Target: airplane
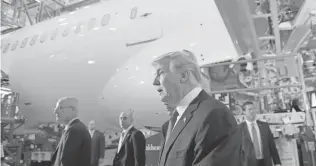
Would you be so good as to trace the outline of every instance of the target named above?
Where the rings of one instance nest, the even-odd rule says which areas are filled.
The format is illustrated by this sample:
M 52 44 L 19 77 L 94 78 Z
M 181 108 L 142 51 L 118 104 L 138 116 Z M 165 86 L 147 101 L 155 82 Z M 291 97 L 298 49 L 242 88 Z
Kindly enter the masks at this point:
M 231 33 L 215 4 L 221 1 L 203 0 L 114 0 L 108 1 L 53 18 L 21 29 L 11 33 L 2 40 L 1 70 L 9 76 L 11 90 L 19 93 L 19 101 L 18 108 L 26 119 L 25 129 L 41 123 L 55 122 L 55 116 L 53 112 L 57 99 L 64 96 L 75 96 L 80 102 L 79 117 L 85 123 L 93 119 L 97 121 L 99 129 L 106 132 L 115 132 L 120 131 L 118 118 L 121 111 L 134 110 L 134 126 L 140 128 L 146 126 L 160 127 L 168 118 L 164 105 L 160 102 L 159 95 L 152 83 L 154 78 L 154 71 L 150 65 L 152 60 L 162 54 L 182 49 L 192 50 L 197 57 L 200 65 L 235 59 L 238 55 L 235 38 L 231 37 Z

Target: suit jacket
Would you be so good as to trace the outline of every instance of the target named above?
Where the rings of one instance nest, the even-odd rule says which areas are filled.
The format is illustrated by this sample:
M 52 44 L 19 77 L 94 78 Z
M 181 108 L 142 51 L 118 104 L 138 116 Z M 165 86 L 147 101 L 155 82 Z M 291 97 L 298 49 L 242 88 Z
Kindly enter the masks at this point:
M 251 139 L 251 137 L 248 131 L 249 130 L 245 130 L 245 125 L 247 125 L 245 122 L 238 125 L 238 130 L 237 128 L 236 133 L 240 133 L 241 135 L 241 155 L 240 153 L 241 159 L 241 166 L 257 166 L 257 162 L 255 152 L 253 143 Z
M 271 131 L 268 123 L 257 120 L 258 127 L 260 131 L 261 139 L 262 151 L 264 159 L 265 165 L 266 166 L 273 166 L 272 163 L 272 159 L 275 165 L 276 164 L 281 164 L 280 158 L 274 141 L 273 135 Z M 246 122 L 243 122 L 242 124 L 244 129 L 248 132 L 249 138 L 250 136 L 250 135 Z
M 215 150 L 210 153 L 201 161 L 199 165 L 204 166 L 211 166 L 215 165 L 222 166 L 230 165 L 237 166 L 257 166 L 257 162 L 253 145 L 251 138 L 247 130 L 246 130 L 241 126 L 243 125 L 238 125 L 235 131 L 234 129 L 230 134 Z
M 58 166 L 88 166 L 90 165 L 91 149 L 91 140 L 90 135 L 85 125 L 78 119 L 72 122 L 67 130 L 62 133 L 61 139 L 55 152 L 52 157 L 51 162 L 51 166 L 52 164 L 54 166 L 55 160 Z
M 132 127 L 127 133 L 122 143 L 122 145 L 119 151 L 120 152 L 116 152 L 113 162 L 113 166 L 145 166 L 145 154 L 146 144 L 145 137 L 142 132 Z
M 91 164 L 93 165 L 97 165 L 99 161 L 100 158 L 104 158 L 105 148 L 105 139 L 104 134 L 97 130 L 96 129 L 92 136 L 91 141 Z
M 228 108 L 224 104 L 208 95 L 203 89 L 198 96 L 192 101 L 179 120 L 171 133 L 167 142 L 163 139 L 159 158 L 159 166 L 195 166 L 199 165 L 218 166 L 235 166 L 236 162 L 227 159 L 229 158 L 230 151 L 224 152 L 225 156 L 221 157 L 214 153 L 216 149 L 223 149 L 230 135 L 237 128 L 237 123 L 234 117 Z M 168 125 L 165 123 L 162 128 L 163 133 L 167 131 Z M 209 160 L 205 160 L 206 156 Z M 220 144 L 225 141 L 225 144 Z

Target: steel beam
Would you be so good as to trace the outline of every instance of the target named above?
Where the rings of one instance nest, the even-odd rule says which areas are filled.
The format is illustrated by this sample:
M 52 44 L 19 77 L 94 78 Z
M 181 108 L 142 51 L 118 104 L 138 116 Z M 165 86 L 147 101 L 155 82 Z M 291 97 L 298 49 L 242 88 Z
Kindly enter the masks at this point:
M 25 12 L 28 18 L 31 25 L 33 25 L 34 24 L 29 14 L 28 9 L 28 8 L 24 2 L 24 0 L 21 0 L 22 4 L 24 7 L 25 8 Z
M 86 1 L 84 0 L 79 2 L 63 7 L 65 8 L 60 11 L 63 12 L 67 10 L 70 11 L 75 10 L 75 9 L 83 6 L 90 5 L 101 1 L 99 0 L 88 0 Z
M 37 22 L 40 22 L 42 19 L 42 12 L 44 8 L 44 3 L 43 0 L 40 4 L 37 16 Z
M 31 9 L 38 6 L 39 4 L 35 1 L 27 4 L 25 4 L 29 10 L 30 9 Z M 24 11 L 25 10 L 24 3 L 25 2 L 23 2 L 21 7 L 18 7 L 17 10 Z
M 59 2 L 56 0 L 52 0 L 53 2 L 57 4 L 63 8 L 67 7 L 66 6 L 60 2 Z
M 293 22 L 293 26 L 295 27 L 304 26 L 302 25 L 306 24 L 306 20 L 309 19 L 310 15 L 310 12 L 314 10 L 316 10 L 316 1 L 314 0 L 305 0 L 305 2 L 303 3 L 299 12 L 295 18 Z
M 49 18 L 53 18 L 52 17 L 47 9 L 47 6 L 45 6 L 44 9 L 46 12 Z
M 297 27 L 292 31 L 291 35 L 288 40 L 282 51 L 283 51 L 284 54 L 289 54 L 297 52 L 297 51 L 306 39 L 310 36 L 311 32 L 311 28 L 305 25 L 301 25 L 303 26 Z
M 252 43 L 252 50 L 255 54 L 255 58 L 261 57 L 262 54 L 259 43 L 256 30 L 253 19 L 252 18 L 252 14 L 251 14 L 249 5 L 247 0 L 239 0 L 239 1 L 241 5 L 244 9 L 246 14 L 246 18 L 250 32 L 249 32 L 251 37 L 250 39 Z

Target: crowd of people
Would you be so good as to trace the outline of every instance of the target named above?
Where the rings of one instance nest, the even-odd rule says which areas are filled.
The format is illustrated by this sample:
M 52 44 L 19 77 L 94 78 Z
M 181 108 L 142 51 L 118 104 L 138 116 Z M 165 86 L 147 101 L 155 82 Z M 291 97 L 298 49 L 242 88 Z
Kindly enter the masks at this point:
M 269 125 L 256 119 L 256 115 L 259 111 L 252 102 L 248 102 L 244 103 L 243 108 L 246 114 L 246 121 L 238 125 L 232 113 L 224 104 L 210 96 L 203 88 L 202 78 L 202 74 L 196 58 L 192 52 L 185 50 L 175 51 L 160 56 L 153 61 L 152 65 L 156 72 L 155 78 L 153 81 L 153 88 L 156 88 L 162 102 L 166 105 L 166 109 L 169 113 L 170 119 L 162 125 L 162 137 L 158 166 L 274 166 L 281 166 L 280 160 Z M 96 166 L 103 162 L 104 152 L 104 136 L 100 133 L 95 131 L 95 121 L 90 121 L 88 130 L 85 126 L 78 118 L 78 109 L 79 103 L 77 99 L 73 97 L 63 97 L 57 102 L 55 110 L 56 118 L 60 123 L 67 124 L 57 148 L 51 160 L 51 166 Z M 119 121 L 123 131 L 121 134 L 118 147 L 113 162 L 113 166 L 145 166 L 146 157 L 145 154 L 146 141 L 142 132 L 133 127 L 133 114 L 129 112 L 122 112 L 119 117 Z

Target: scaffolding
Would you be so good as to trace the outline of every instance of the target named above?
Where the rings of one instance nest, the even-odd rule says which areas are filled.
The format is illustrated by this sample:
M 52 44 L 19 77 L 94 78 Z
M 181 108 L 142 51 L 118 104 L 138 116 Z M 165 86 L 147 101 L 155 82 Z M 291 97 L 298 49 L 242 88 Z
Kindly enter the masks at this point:
M 43 1 L 39 0 L 1 0 L 1 33 L 2 35 L 16 30 L 24 27 L 28 25 L 33 25 L 42 21 L 53 18 L 59 16 L 63 13 L 71 12 L 77 10 L 81 7 L 98 3 L 102 2 L 104 0 L 47 0 Z
M 21 160 L 23 144 L 19 139 L 15 138 L 14 131 L 25 123 L 25 119 L 19 115 L 18 109 L 17 108 L 18 104 L 19 94 L 15 92 L 11 92 L 10 89 L 5 88 L 1 86 L 1 143 L 3 150 L 4 154 L 2 154 L 3 156 L 3 162 L 10 165 L 19 166 L 21 162 Z

